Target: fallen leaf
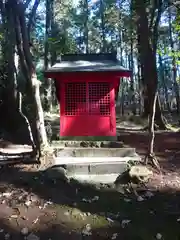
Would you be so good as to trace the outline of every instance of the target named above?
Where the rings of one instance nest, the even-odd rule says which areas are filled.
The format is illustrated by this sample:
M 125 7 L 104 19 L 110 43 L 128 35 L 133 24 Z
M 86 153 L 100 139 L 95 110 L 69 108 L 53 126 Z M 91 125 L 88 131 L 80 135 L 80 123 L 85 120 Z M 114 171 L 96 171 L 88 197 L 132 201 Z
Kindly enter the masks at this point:
M 112 218 L 107 218 L 108 222 L 113 223 L 115 221 L 111 219 Z
M 82 201 L 84 202 L 91 203 L 91 200 L 83 198 Z
M 125 219 L 126 220 L 122 220 L 121 225 L 122 229 L 123 228 L 131 222 L 131 220 Z
M 50 205 L 54 204 L 50 201 L 48 201 L 44 203 L 43 208 L 44 209 L 49 205 Z
M 99 196 L 93 196 L 95 197 L 91 200 L 94 201 L 98 201 L 99 200 Z
M 33 222 L 33 224 L 36 224 L 39 220 L 39 218 L 36 218 Z

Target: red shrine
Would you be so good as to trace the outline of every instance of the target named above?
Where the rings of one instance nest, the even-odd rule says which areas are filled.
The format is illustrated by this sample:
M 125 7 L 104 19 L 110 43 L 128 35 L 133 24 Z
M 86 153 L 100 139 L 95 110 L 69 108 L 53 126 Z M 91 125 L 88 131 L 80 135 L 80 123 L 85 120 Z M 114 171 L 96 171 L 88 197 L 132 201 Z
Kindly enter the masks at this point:
M 60 136 L 116 136 L 116 123 L 115 100 L 115 93 L 119 87 L 121 77 L 130 77 L 130 71 L 120 66 L 115 54 L 78 54 L 76 55 L 65 55 L 61 57 L 61 61 L 50 68 L 45 72 L 45 76 L 49 78 L 55 79 L 55 84 L 58 98 L 60 105 Z

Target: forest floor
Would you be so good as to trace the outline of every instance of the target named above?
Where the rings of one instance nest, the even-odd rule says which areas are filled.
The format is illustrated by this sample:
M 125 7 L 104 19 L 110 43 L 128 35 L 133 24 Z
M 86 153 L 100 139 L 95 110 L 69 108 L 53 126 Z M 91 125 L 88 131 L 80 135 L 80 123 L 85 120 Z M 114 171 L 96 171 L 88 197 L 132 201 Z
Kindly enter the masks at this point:
M 19 240 L 23 239 L 32 240 L 53 240 L 66 239 L 70 240 L 95 239 L 146 240 L 161 239 L 176 240 L 180 239 L 180 132 L 157 132 L 155 140 L 155 153 L 162 167 L 162 174 L 154 172 L 153 176 L 145 186 L 134 186 L 137 190 L 137 196 L 129 188 L 127 184 L 111 185 L 104 185 L 100 184 L 95 186 L 87 185 L 72 181 L 68 183 L 55 179 L 50 178 L 45 174 L 40 173 L 36 165 L 18 165 L 14 167 L 4 168 L 0 169 L 0 239 L 8 239 Z M 132 127 L 131 131 L 126 131 L 118 129 L 119 140 L 127 146 L 135 147 L 137 151 L 143 158 L 147 150 L 148 134 Z

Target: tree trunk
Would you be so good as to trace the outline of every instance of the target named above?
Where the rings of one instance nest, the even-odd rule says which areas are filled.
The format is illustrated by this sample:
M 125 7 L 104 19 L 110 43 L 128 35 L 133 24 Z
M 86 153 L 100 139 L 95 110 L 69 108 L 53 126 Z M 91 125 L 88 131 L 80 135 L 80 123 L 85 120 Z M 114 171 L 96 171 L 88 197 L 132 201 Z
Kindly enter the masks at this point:
M 32 124 L 33 128 L 33 132 L 36 145 L 40 155 L 40 147 L 41 143 L 44 145 L 48 145 L 47 135 L 46 134 L 44 122 L 44 115 L 41 102 L 40 95 L 39 86 L 39 82 L 37 78 L 35 67 L 33 63 L 29 45 L 27 29 L 25 18 L 25 12 L 23 2 L 19 2 L 18 4 L 14 2 L 13 10 L 15 15 L 15 26 L 19 27 L 15 27 L 16 31 L 16 42 L 20 59 L 21 67 L 23 69 L 24 76 L 27 81 L 28 87 L 28 93 L 31 100 L 32 106 L 32 120 L 35 122 Z
M 152 47 L 150 41 L 150 33 L 148 27 L 148 21 L 145 2 L 142 0 L 143 1 L 136 0 L 135 3 L 135 9 L 137 17 L 137 32 L 139 35 L 139 46 L 141 63 L 143 66 L 143 75 L 146 86 L 146 95 L 148 96 L 149 108 L 149 125 L 148 129 L 149 133 L 149 142 L 147 155 L 145 159 L 145 162 L 149 158 L 156 167 L 159 168 L 159 166 L 157 163 L 156 159 L 154 157 L 154 140 L 155 136 L 154 131 L 154 119 L 156 118 L 157 120 L 161 119 L 161 115 L 158 115 L 161 113 L 161 109 L 157 109 L 157 111 L 156 112 L 156 107 L 160 107 L 159 102 L 158 100 L 157 102 L 158 94 L 157 90 L 158 84 L 158 78 L 156 64 L 156 52 Z M 157 122 L 160 124 L 162 123 Z
M 4 63 L 6 67 L 7 77 L 7 81 L 4 82 L 4 89 L 2 93 L 2 97 L 1 112 L 4 112 L 3 113 L 0 120 L 3 127 L 11 132 L 13 132 L 17 127 L 16 119 L 14 119 L 17 105 L 16 104 L 16 91 L 17 93 L 16 71 L 14 62 L 15 46 L 15 34 L 13 26 L 13 14 L 12 10 L 7 3 L 6 5 L 2 3 L 1 4 L 1 14 L 3 26 L 4 40 L 2 43 L 3 45 L 3 51 L 4 49 L 3 55 Z M 15 121 L 11 122 L 12 116 Z
M 144 88 L 144 117 L 148 117 L 150 114 L 151 103 L 155 92 L 157 91 L 158 78 L 156 64 L 156 52 L 153 48 L 150 42 L 150 32 L 148 26 L 148 22 L 146 10 L 144 2 L 136 0 L 135 3 L 135 8 L 137 15 L 137 26 L 138 42 L 138 46 L 140 55 L 141 69 L 142 77 Z M 158 125 L 160 129 L 166 129 L 166 123 L 164 120 L 161 110 L 160 104 L 159 97 L 157 97 L 156 106 L 155 121 L 157 125 Z

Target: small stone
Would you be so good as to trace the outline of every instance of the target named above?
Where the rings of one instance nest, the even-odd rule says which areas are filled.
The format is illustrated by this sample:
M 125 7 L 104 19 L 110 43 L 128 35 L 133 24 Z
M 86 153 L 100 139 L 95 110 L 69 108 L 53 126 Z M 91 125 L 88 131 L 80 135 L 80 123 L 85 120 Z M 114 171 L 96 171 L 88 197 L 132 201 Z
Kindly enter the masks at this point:
M 144 201 L 144 198 L 142 196 L 138 196 L 137 199 L 138 202 L 140 202 Z
M 10 238 L 10 234 L 8 232 L 6 235 L 5 233 L 4 239 L 7 240 Z
M 11 218 L 17 219 L 18 217 L 18 215 L 13 214 L 12 216 L 11 214 Z
M 113 234 L 111 239 L 113 240 L 117 239 L 118 235 L 119 234 L 115 233 Z
M 150 198 L 154 196 L 154 194 L 152 192 L 148 191 L 143 195 L 146 197 Z
M 94 201 L 98 201 L 99 200 L 99 196 L 93 196 L 95 197 L 91 200 Z
M 131 202 L 131 199 L 125 198 L 124 197 L 124 201 L 128 203 L 129 202 Z
M 25 204 L 28 208 L 30 206 L 32 202 L 29 200 L 25 202 Z
M 38 198 L 36 195 L 31 195 L 30 197 L 30 201 L 33 202 L 38 202 L 39 199 Z
M 129 172 L 129 176 L 132 178 L 136 178 L 142 181 L 144 180 L 148 180 L 151 176 L 152 178 L 153 172 L 146 167 L 147 166 L 139 165 L 134 165 L 136 166 L 132 166 Z
M 156 239 L 160 240 L 161 238 L 162 240 L 162 234 L 158 233 L 156 235 Z
M 26 235 L 30 232 L 29 231 L 27 227 L 23 227 L 25 228 L 22 228 L 21 233 L 22 235 Z
M 92 235 L 91 229 L 92 229 L 90 224 L 87 224 L 82 231 L 82 234 L 88 236 Z
M 9 198 L 12 194 L 11 192 L 5 192 L 7 193 L 3 193 L 2 196 Z
M 64 213 L 65 216 L 69 216 L 70 214 L 68 211 Z
M 32 233 L 28 235 L 26 239 L 29 240 L 40 240 L 40 238 L 34 234 Z
M 3 233 L 4 231 L 4 229 L 0 229 L 0 233 Z

